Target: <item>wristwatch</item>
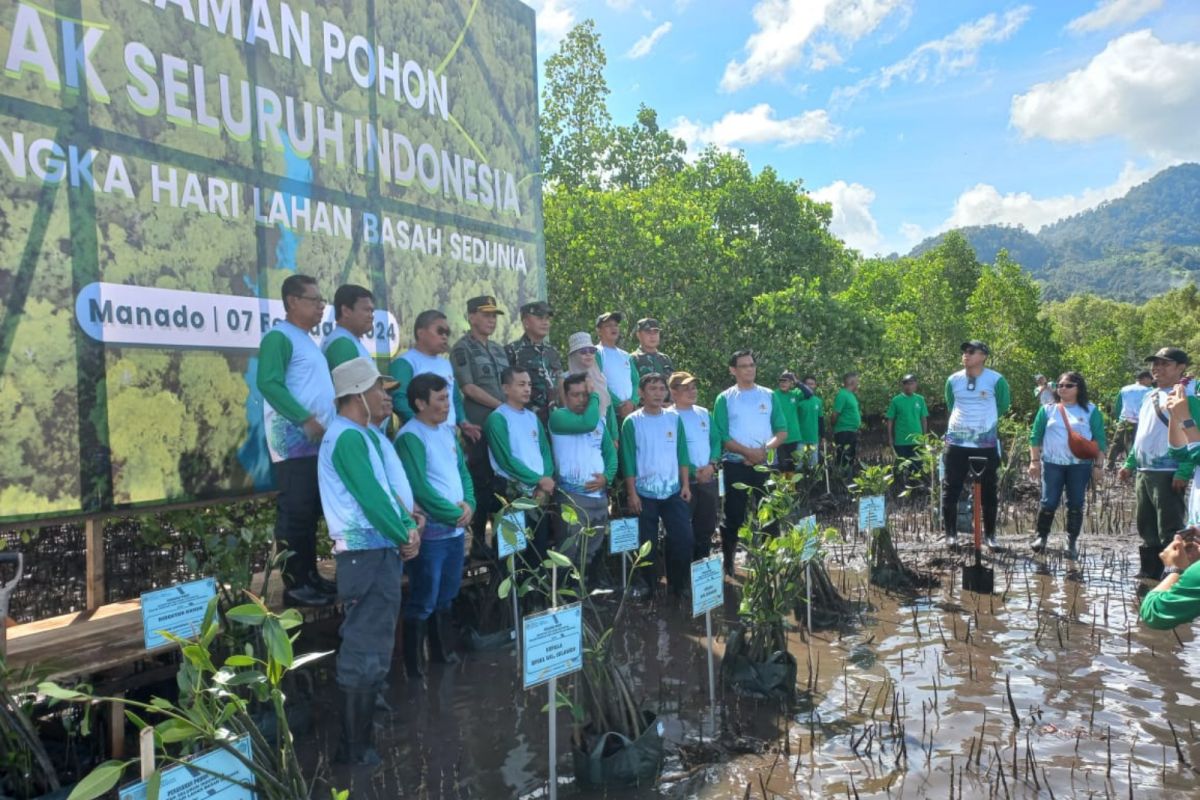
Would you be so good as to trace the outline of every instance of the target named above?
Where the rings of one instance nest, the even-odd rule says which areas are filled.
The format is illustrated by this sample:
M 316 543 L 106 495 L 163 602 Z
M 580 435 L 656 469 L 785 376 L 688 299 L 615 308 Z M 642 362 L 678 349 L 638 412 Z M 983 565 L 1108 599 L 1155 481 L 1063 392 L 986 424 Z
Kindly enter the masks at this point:
M 1170 575 L 1177 575 L 1182 574 L 1183 570 L 1182 568 L 1174 566 L 1166 566 L 1163 570 L 1162 577 L 1164 578 Z
M 1198 425 L 1195 420 L 1191 418 L 1187 418 L 1181 422 L 1181 426 L 1186 429 L 1190 428 L 1194 428 Z

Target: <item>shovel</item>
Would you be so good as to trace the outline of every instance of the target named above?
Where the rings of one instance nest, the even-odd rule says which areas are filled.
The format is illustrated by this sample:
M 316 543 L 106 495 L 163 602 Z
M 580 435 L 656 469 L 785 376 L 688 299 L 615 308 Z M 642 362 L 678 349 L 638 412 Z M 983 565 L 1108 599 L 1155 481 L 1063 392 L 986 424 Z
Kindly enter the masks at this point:
M 969 472 L 972 491 L 974 547 L 974 564 L 964 567 L 962 583 L 964 589 L 981 594 L 991 594 L 994 589 L 994 570 L 989 567 L 984 567 L 981 562 L 982 540 L 982 488 L 980 480 L 987 464 L 986 457 L 969 457 Z
M 15 552 L 0 552 L 0 565 L 8 563 L 15 564 L 16 570 L 11 580 L 5 581 L 0 574 L 0 658 L 6 657 L 6 626 L 9 608 L 9 603 L 11 595 L 23 575 L 23 558 L 21 553 Z

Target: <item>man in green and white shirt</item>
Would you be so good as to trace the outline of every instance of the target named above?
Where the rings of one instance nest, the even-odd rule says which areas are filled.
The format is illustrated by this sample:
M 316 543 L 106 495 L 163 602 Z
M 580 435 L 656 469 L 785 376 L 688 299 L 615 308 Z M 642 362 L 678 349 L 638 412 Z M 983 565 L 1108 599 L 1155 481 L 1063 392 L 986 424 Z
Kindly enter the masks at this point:
M 600 395 L 592 389 L 586 372 L 567 375 L 563 383 L 564 404 L 550 412 L 548 423 L 554 459 L 557 466 L 558 499 L 562 508 L 572 508 L 576 517 L 576 522 L 566 524 L 560 552 L 575 560 L 581 553 L 580 533 L 585 527 L 603 530 L 608 521 L 608 501 L 607 490 L 616 476 L 617 466 L 616 447 L 600 412 Z M 587 541 L 587 551 L 580 563 L 590 564 L 601 550 L 605 538 L 601 535 L 594 535 Z
M 278 496 L 275 537 L 281 548 L 293 552 L 283 564 L 284 602 L 292 606 L 318 606 L 331 604 L 337 587 L 316 573 L 316 531 L 321 508 L 317 471 L 317 456 L 322 436 L 335 415 L 333 386 L 326 358 L 310 334 L 321 322 L 325 304 L 314 278 L 293 274 L 284 280 L 281 289 L 286 318 L 263 337 L 258 356 L 256 385 L 263 398 L 263 418 Z
M 404 608 L 404 658 L 407 674 L 415 679 L 423 676 L 422 660 L 427 637 L 432 662 L 452 665 L 459 660 L 450 648 L 450 606 L 460 590 L 465 554 L 465 530 L 472 520 L 477 502 L 461 445 L 449 418 L 451 412 L 450 385 L 444 377 L 432 372 L 424 372 L 413 378 L 407 386 L 407 406 L 415 412 L 396 437 L 395 448 L 410 479 L 416 501 L 429 517 L 418 556 L 409 565 L 409 598 Z
M 651 542 L 650 562 L 635 578 L 645 591 L 652 591 L 658 582 L 644 573 L 657 572 L 659 560 L 658 533 L 660 519 L 666 531 L 666 572 L 669 590 L 676 596 L 683 596 L 688 590 L 690 581 L 689 566 L 694 547 L 694 542 L 688 503 L 691 497 L 688 483 L 689 459 L 686 434 L 679 413 L 665 406 L 668 390 L 665 378 L 657 373 L 650 373 L 639 380 L 642 407 L 630 414 L 622 424 L 620 447 L 624 466 L 629 508 L 639 517 L 639 539 L 641 543 Z
M 335 367 L 332 374 L 338 412 L 325 432 L 318 457 L 319 492 L 338 564 L 336 589 L 345 614 L 339 630 L 342 641 L 337 654 L 336 679 L 343 698 L 343 736 L 339 759 L 359 764 L 378 765 L 381 760 L 372 747 L 374 710 L 378 693 L 382 690 L 390 667 L 396 626 L 401 607 L 401 583 L 404 561 L 414 558 L 420 547 L 420 528 L 425 520 L 415 510 L 412 488 L 396 454 L 377 427 L 378 420 L 391 414 L 391 402 L 386 390 L 391 383 L 382 378 L 370 358 L 354 358 Z
M 797 404 L 797 412 L 800 431 L 800 444 L 798 462 L 814 468 L 819 462 L 820 442 L 824 435 L 825 420 L 822 399 L 816 394 L 817 378 L 812 374 L 803 376 L 802 383 L 809 391 L 808 396 Z
M 693 532 L 693 561 L 709 556 L 717 526 L 720 504 L 717 468 L 722 450 L 722 441 L 708 409 L 696 404 L 698 393 L 698 381 L 691 373 L 680 371 L 672 374 L 668 381 L 674 409 L 680 416 L 686 435 L 689 459 L 689 485 L 691 496 L 689 503 Z
M 373 358 L 361 337 L 372 332 L 374 327 L 374 296 L 366 287 L 350 284 L 346 284 L 338 287 L 334 295 L 335 327 L 325 336 L 321 346 L 331 370 L 340 364 L 357 357 Z
M 536 414 L 528 408 L 532 392 L 531 376 L 524 368 L 506 367 L 501 374 L 501 388 L 506 400 L 488 416 L 484 424 L 484 435 L 488 443 L 490 463 L 496 475 L 506 482 L 505 495 L 510 501 L 519 497 L 532 497 L 539 505 L 539 509 L 525 511 L 527 526 L 533 529 L 532 545 L 536 562 L 540 563 L 550 543 L 550 521 L 547 507 L 556 489 L 553 458 L 547 434 Z
M 725 571 L 732 576 L 739 531 L 756 506 L 755 498 L 765 485 L 768 473 L 754 469 L 759 465 L 773 466 L 770 456 L 787 438 L 787 425 L 784 409 L 770 390 L 756 383 L 757 368 L 755 354 L 749 349 L 736 351 L 727 363 L 736 383 L 717 396 L 713 411 L 713 423 L 722 444 L 726 494 L 724 506 L 725 517 L 721 532 Z M 746 485 L 745 489 L 736 488 L 738 484 Z
M 1158 579 L 1161 574 L 1162 565 L 1159 554 L 1185 526 L 1186 507 L 1185 492 L 1195 470 L 1194 465 L 1186 460 L 1181 462 L 1170 454 L 1167 402 L 1178 382 L 1183 378 L 1190 360 L 1185 351 L 1174 347 L 1164 347 L 1146 359 L 1157 387 L 1147 394 L 1141 405 L 1136 437 L 1119 475 L 1120 480 L 1127 482 L 1136 470 L 1136 526 L 1144 545 L 1139 548 L 1140 564 L 1139 577 Z M 1193 420 L 1200 419 L 1200 400 L 1185 392 Z
M 776 388 L 773 393 L 777 402 L 783 410 L 787 427 L 787 439 L 779 446 L 778 453 L 779 468 L 782 472 L 790 474 L 797 469 L 796 453 L 800 445 L 799 405 L 806 396 L 808 387 L 800 388 L 795 372 L 788 370 L 781 374 Z
M 982 501 L 981 505 L 985 542 L 990 549 L 998 549 L 995 532 L 998 503 L 997 488 L 997 471 L 1000 463 L 998 426 L 1000 417 L 1008 411 L 1011 403 L 1010 387 L 1004 377 L 997 372 L 984 366 L 991 350 L 980 340 L 970 340 L 961 344 L 963 369 L 951 375 L 945 384 L 945 399 L 949 415 L 945 440 L 942 510 L 946 544 L 953 545 L 957 542 L 958 502 L 969 473 L 971 457 L 981 457 L 987 460 L 980 477 Z
M 448 351 L 450 332 L 449 321 L 444 313 L 435 309 L 427 309 L 418 314 L 414 326 L 414 336 L 413 345 L 393 361 L 389 367 L 389 375 L 399 383 L 393 395 L 393 408 L 400 418 L 401 426 L 415 416 L 407 398 L 407 387 L 415 376 L 428 373 L 437 374 L 447 382 L 451 403 L 446 422 L 461 431 L 468 442 L 476 442 L 482 437 L 482 427 L 469 421 L 466 415 L 463 395 L 455 380 L 455 372 L 449 360 L 442 355 Z
M 635 362 L 630 354 L 617 346 L 621 334 L 620 325 L 624 316 L 618 312 L 607 312 L 597 316 L 596 329 L 599 345 L 596 357 L 596 363 L 604 373 L 608 383 L 608 388 L 618 419 L 622 420 L 636 408 L 639 403 L 638 388 L 640 376 Z

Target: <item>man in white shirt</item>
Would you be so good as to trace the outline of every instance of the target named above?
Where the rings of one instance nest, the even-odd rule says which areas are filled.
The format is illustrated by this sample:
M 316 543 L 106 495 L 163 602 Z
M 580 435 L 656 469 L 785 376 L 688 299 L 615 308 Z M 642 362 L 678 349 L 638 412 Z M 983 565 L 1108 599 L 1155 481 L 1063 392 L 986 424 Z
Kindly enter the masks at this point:
M 674 408 L 681 418 L 686 435 L 689 457 L 689 485 L 691 496 L 690 505 L 694 546 L 692 559 L 696 560 L 709 555 L 717 525 L 720 498 L 716 470 L 722 450 L 721 441 L 708 409 L 696 404 L 698 393 L 698 380 L 690 373 L 680 371 L 670 375 L 669 386 Z
M 617 346 L 621 334 L 620 325 L 624 316 L 618 312 L 606 312 L 597 317 L 596 328 L 599 347 L 596 357 L 597 362 L 606 376 L 608 387 L 618 417 L 620 421 L 633 412 L 639 403 L 638 386 L 640 379 L 635 362 L 630 354 Z
M 1117 459 L 1128 452 L 1136 436 L 1137 426 L 1142 402 L 1153 388 L 1153 378 L 1150 370 L 1142 370 L 1137 374 L 1135 382 L 1120 388 L 1114 401 L 1113 416 L 1117 423 L 1114 438 L 1107 456 L 1109 469 L 1120 468 Z

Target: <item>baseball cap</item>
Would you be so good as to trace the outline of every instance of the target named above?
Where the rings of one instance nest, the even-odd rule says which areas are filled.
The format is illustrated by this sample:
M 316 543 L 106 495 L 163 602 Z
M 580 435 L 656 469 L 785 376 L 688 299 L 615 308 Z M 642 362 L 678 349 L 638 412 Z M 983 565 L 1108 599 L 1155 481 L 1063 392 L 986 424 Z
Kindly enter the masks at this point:
M 668 384 L 669 388 L 676 388 L 697 382 L 697 378 L 689 372 L 683 371 L 678 371 L 671 374 L 668 380 Z
M 541 300 L 526 303 L 519 308 L 521 317 L 529 315 L 541 317 L 550 317 L 554 316 L 554 312 L 548 302 Z
M 591 335 L 586 332 L 577 332 L 570 335 L 568 342 L 568 355 L 572 354 L 581 350 L 591 348 L 595 351 L 596 347 L 592 340 Z
M 792 370 L 786 370 L 780 375 L 779 379 L 780 381 L 784 380 L 788 380 L 794 383 L 798 382 L 797 376 Z
M 903 376 L 901 380 L 902 385 L 904 383 L 917 382 L 917 376 L 912 373 L 908 373 Z
M 485 295 L 472 298 L 467 301 L 467 313 L 484 312 L 493 312 L 499 314 L 505 313 L 497 306 L 495 296 Z
M 661 330 L 661 326 L 658 320 L 653 318 L 642 318 L 636 322 L 636 330 L 638 331 Z
M 391 378 L 382 376 L 371 359 L 364 357 L 356 357 L 336 366 L 331 373 L 335 391 L 335 398 L 363 393 L 372 387 L 382 378 L 384 389 L 389 390 L 394 389 L 399 383 Z
M 979 340 L 969 340 L 962 343 L 960 347 L 961 352 L 970 349 L 974 349 L 982 351 L 986 355 L 990 355 L 990 350 L 986 344 Z
M 606 312 L 599 315 L 596 320 L 596 326 L 598 327 L 605 322 L 612 321 L 619 323 L 623 321 L 623 314 L 620 312 Z
M 1157 360 L 1168 360 L 1180 364 L 1190 364 L 1189 356 L 1182 349 L 1173 347 L 1163 347 L 1152 355 L 1145 358 L 1144 362 L 1151 362 Z

